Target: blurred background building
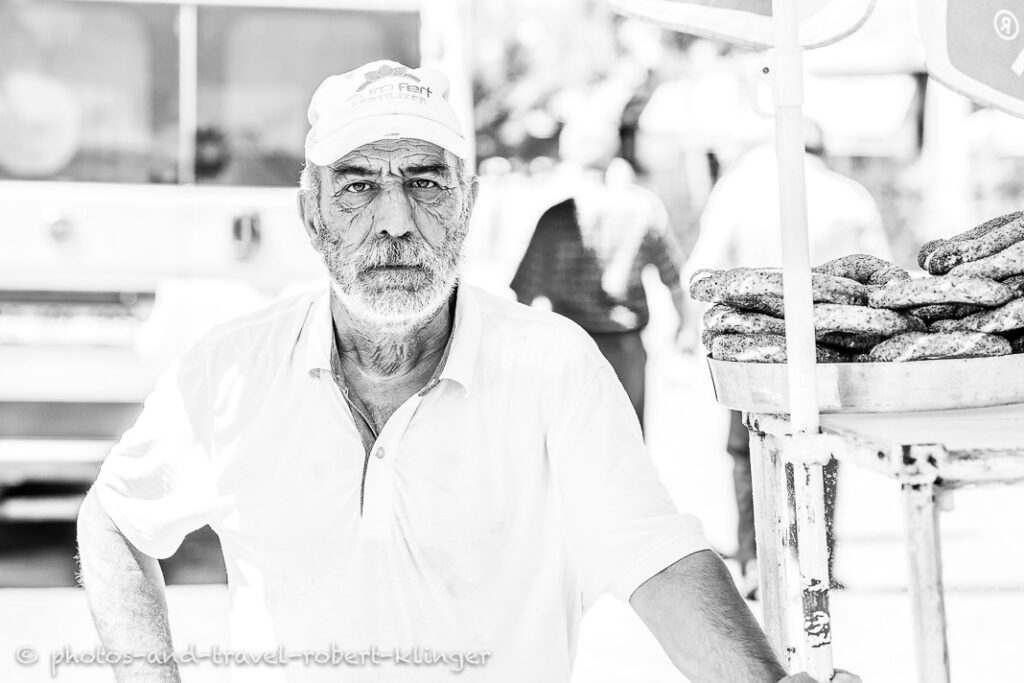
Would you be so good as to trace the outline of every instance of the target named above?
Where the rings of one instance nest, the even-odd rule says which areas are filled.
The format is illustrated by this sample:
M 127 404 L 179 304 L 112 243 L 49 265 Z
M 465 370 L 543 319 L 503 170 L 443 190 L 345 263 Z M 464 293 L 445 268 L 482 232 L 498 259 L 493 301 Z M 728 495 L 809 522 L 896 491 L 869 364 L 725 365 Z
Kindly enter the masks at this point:
M 78 503 L 112 442 L 130 425 L 161 368 L 212 324 L 315 282 L 323 274 L 293 209 L 310 93 L 323 78 L 377 58 L 439 65 L 452 75 L 467 125 L 475 128 L 477 167 L 482 187 L 467 248 L 464 280 L 499 292 L 506 290 L 540 215 L 561 197 L 554 173 L 559 132 L 574 117 L 604 117 L 618 120 L 621 148 L 618 172 L 655 192 L 669 209 L 669 229 L 685 257 L 695 244 L 700 216 L 714 183 L 744 151 L 771 138 L 770 99 L 759 54 L 659 29 L 614 15 L 596 0 L 214 0 L 188 4 L 143 0 L 0 0 L 0 588 L 74 585 L 74 519 Z M 854 37 L 808 54 L 807 115 L 821 124 L 832 167 L 866 185 L 880 208 L 895 260 L 912 269 L 919 244 L 1020 207 L 1024 180 L 1024 122 L 979 107 L 927 78 L 915 43 L 910 0 L 881 0 L 869 22 Z M 729 473 L 690 454 L 681 470 L 680 453 L 708 448 L 725 465 L 719 434 L 699 435 L 673 426 L 681 409 L 715 412 L 705 386 L 694 378 L 700 359 L 678 360 L 664 342 L 649 366 L 660 379 L 648 441 L 673 493 L 706 516 L 712 540 L 727 550 L 731 535 Z M 223 582 L 215 536 L 200 531 L 164 566 L 170 584 Z M 665 297 L 652 303 L 651 337 L 669 337 L 677 315 Z M 720 506 L 689 483 L 703 476 L 721 479 Z
M 0 5 L 0 406 L 0 520 L 72 520 L 83 493 L 113 441 L 132 423 L 161 369 L 215 322 L 307 285 L 320 276 L 319 262 L 296 221 L 295 198 L 310 93 L 327 76 L 385 55 L 409 63 L 448 58 L 440 46 L 465 44 L 449 24 L 411 2 L 176 3 L 4 0 Z M 73 581 L 68 547 L 61 562 L 28 578 L 0 579 L 0 583 Z M 44 526 L 0 528 L 30 543 Z M 459 70 L 463 90 L 468 91 L 468 72 Z M 57 526 L 67 538 L 71 527 Z

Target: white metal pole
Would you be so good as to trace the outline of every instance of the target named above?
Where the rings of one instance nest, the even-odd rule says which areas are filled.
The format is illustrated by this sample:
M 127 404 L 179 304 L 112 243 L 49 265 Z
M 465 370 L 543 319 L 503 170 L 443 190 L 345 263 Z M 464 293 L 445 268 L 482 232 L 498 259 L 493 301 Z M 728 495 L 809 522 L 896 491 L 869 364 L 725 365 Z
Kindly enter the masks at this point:
M 809 452 L 816 445 L 819 428 L 813 315 L 807 215 L 803 122 L 803 51 L 799 42 L 799 17 L 796 0 L 773 0 L 776 46 L 772 52 L 774 73 L 772 78 L 779 180 L 790 420 L 793 430 L 789 445 L 793 450 L 796 515 L 803 604 L 804 658 L 806 671 L 820 682 L 830 681 L 833 676 L 824 511 L 823 480 L 820 454 Z
M 779 181 L 789 393 L 791 421 L 796 434 L 817 434 L 819 428 L 816 383 L 813 317 L 808 238 L 803 125 L 803 50 L 798 43 L 798 18 L 795 0 L 773 0 L 777 46 L 773 52 L 774 58 L 773 90 Z

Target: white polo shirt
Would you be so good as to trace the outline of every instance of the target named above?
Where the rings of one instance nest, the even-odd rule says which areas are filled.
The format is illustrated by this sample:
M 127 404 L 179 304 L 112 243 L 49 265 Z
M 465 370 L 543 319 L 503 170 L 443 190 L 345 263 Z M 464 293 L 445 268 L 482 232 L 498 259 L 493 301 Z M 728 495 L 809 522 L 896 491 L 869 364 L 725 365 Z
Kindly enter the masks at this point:
M 228 575 L 232 640 L 228 654 L 247 653 L 261 662 L 231 666 L 240 680 L 307 681 L 569 681 L 581 617 L 586 607 L 605 591 L 626 600 L 641 583 L 682 557 L 707 547 L 698 519 L 677 512 L 646 453 L 635 414 L 613 372 L 589 337 L 571 321 L 462 285 L 458 291 L 452 343 L 437 381 L 402 405 L 384 427 L 367 458 L 353 416 L 329 370 L 334 342 L 328 288 L 290 299 L 217 328 L 173 365 L 147 400 L 143 413 L 106 459 L 95 487 L 100 503 L 125 536 L 144 553 L 163 559 L 175 552 L 186 534 L 208 523 L 220 537 Z

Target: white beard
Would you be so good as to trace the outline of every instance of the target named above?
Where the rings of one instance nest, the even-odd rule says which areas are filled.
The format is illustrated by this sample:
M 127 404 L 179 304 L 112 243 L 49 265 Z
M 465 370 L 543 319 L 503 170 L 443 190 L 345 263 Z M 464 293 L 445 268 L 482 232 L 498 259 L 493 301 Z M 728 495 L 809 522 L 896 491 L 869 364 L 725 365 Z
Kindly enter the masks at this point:
M 441 277 L 431 278 L 424 273 L 408 274 L 378 274 L 369 276 L 375 280 L 372 284 L 360 282 L 346 291 L 336 279 L 332 278 L 332 287 L 339 300 L 354 317 L 377 326 L 393 329 L 401 329 L 417 327 L 428 320 L 448 302 L 457 281 L 457 268 Z
M 343 258 L 337 243 L 318 239 L 318 248 L 330 273 L 334 290 L 340 301 L 353 316 L 375 326 L 395 330 L 415 327 L 427 321 L 448 301 L 457 282 L 459 260 L 468 225 L 469 213 L 466 209 L 458 219 L 458 224 L 451 229 L 443 246 L 435 250 L 419 237 L 390 238 L 384 237 L 363 246 L 349 257 Z M 374 267 L 395 264 L 415 265 L 415 270 L 379 270 Z

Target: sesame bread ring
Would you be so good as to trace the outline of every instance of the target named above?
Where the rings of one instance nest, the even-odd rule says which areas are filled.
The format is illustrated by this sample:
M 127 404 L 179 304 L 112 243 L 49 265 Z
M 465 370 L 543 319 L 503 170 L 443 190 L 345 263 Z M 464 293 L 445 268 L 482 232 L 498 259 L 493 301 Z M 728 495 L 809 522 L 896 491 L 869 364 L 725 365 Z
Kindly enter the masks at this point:
M 908 309 L 908 313 L 920 319 L 926 323 L 931 323 L 938 320 L 951 319 L 959 319 L 981 311 L 986 310 L 984 306 L 973 304 L 932 304 Z
M 1024 273 L 1024 241 L 1020 241 L 996 253 L 986 257 L 956 266 L 949 271 L 949 275 L 963 276 L 987 277 L 997 280 L 1001 280 Z
M 922 245 L 918 253 L 917 261 L 918 265 L 923 271 L 927 268 L 925 266 L 927 258 L 931 253 L 944 244 L 947 241 L 943 239 L 937 239 L 926 242 Z
M 743 307 L 755 297 L 772 296 L 781 298 L 783 294 L 783 277 L 780 269 L 735 268 L 726 271 L 697 273 L 690 281 L 690 294 L 694 299 Z M 856 281 L 824 274 L 812 273 L 812 298 L 814 302 L 853 304 L 865 304 L 867 296 L 865 287 Z
M 925 324 L 915 317 L 895 311 L 839 304 L 814 304 L 814 325 L 820 341 L 827 345 L 843 349 L 864 350 L 893 335 L 909 331 L 925 331 Z M 705 339 L 709 340 L 720 334 L 785 334 L 785 324 L 783 319 L 762 314 L 740 310 L 720 303 L 709 308 L 704 315 L 704 330 L 712 334 Z
M 856 254 L 831 260 L 813 269 L 813 272 L 836 276 L 851 279 L 865 285 L 883 285 L 894 279 L 910 279 L 909 273 L 895 264 L 867 254 Z
M 912 332 L 896 336 L 874 347 L 870 353 L 872 360 L 878 362 L 897 362 L 951 358 L 961 358 L 1008 355 L 1011 351 L 1010 341 L 994 335 L 980 333 L 960 332 L 926 333 Z
M 949 303 L 963 303 L 990 306 L 999 306 L 1013 298 L 1013 292 L 1009 287 L 987 278 L 951 276 L 918 278 L 909 280 L 893 280 L 889 284 L 869 292 L 868 306 L 879 308 L 904 309 L 932 304 Z
M 712 347 L 713 340 L 718 336 L 719 336 L 723 333 L 705 329 L 701 333 L 701 341 L 703 346 L 710 352 Z
M 932 324 L 929 329 L 935 331 L 969 331 L 989 333 L 1003 332 L 1024 328 L 1024 298 L 1017 298 L 1000 307 L 974 314 L 959 320 L 941 320 Z
M 846 352 L 865 352 L 890 337 L 886 335 L 844 332 L 822 332 L 816 334 L 817 342 L 826 347 Z
M 926 265 L 928 256 L 942 246 L 950 242 L 961 242 L 975 239 L 983 236 L 1024 214 L 1024 212 L 1015 212 L 991 219 L 972 229 L 945 239 L 938 239 L 927 242 L 921 246 L 918 256 L 918 265 L 923 270 L 927 270 Z
M 735 308 L 742 311 L 762 314 L 780 319 L 784 317 L 784 302 L 781 296 L 763 295 L 761 296 L 754 295 L 743 297 L 730 297 L 730 304 Z
M 725 272 L 723 269 L 717 269 L 703 268 L 695 271 L 691 276 L 689 284 L 691 290 L 698 283 L 704 279 Z
M 744 311 L 722 304 L 717 304 L 707 309 L 703 317 L 704 328 L 713 332 L 724 333 L 757 334 L 765 333 L 770 334 L 785 334 L 785 323 L 783 319 L 756 312 Z
M 905 332 L 925 329 L 924 323 L 912 316 L 893 310 L 836 304 L 814 304 L 814 324 L 816 332 L 840 332 L 882 335 L 886 337 Z
M 725 334 L 715 337 L 712 344 L 712 357 L 719 360 L 761 363 L 786 363 L 785 336 L 767 334 L 745 335 Z M 816 346 L 816 361 L 821 362 L 844 362 L 849 359 L 849 355 L 835 350 Z
M 988 220 L 972 229 L 955 235 L 947 240 L 957 242 L 966 241 L 978 238 L 988 234 L 994 230 L 1024 216 L 1024 212 L 1019 211 L 1001 215 Z
M 1024 239 L 1024 212 L 1015 212 L 992 220 L 968 232 L 950 239 L 929 253 L 925 259 L 925 269 L 932 274 L 945 274 L 958 265 L 988 257 L 999 252 Z
M 1014 291 L 1017 297 L 1024 297 L 1024 274 L 1012 276 L 1006 279 L 1002 280 L 1002 284 L 1007 286 Z
M 1024 330 L 1016 330 L 1004 335 L 1011 344 L 1012 353 L 1019 354 L 1024 352 Z

